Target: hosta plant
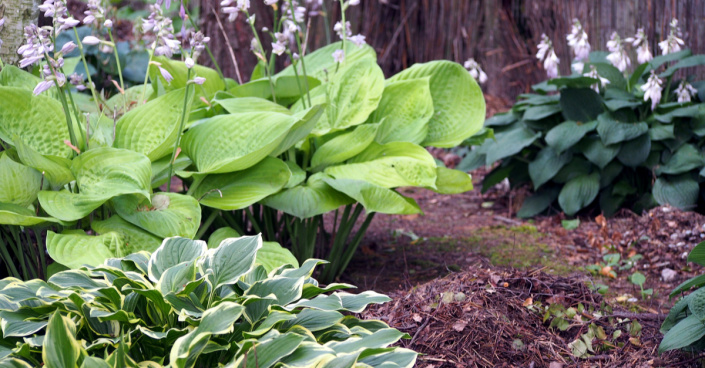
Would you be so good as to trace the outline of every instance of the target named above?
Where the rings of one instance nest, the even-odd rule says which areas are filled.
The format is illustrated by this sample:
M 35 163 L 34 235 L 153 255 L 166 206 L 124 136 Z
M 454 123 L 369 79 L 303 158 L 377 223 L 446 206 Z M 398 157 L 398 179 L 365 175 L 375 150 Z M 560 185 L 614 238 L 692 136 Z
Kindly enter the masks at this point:
M 369 305 L 389 301 L 388 297 L 369 291 L 357 295 L 335 290 L 352 287 L 346 284 L 319 285 L 311 276 L 315 266 L 324 262 L 313 258 L 299 267 L 274 262 L 265 267 L 260 260 L 263 243 L 259 235 L 225 239 L 211 249 L 205 242 L 176 237 L 165 239 L 153 253 L 143 251 L 120 258 L 110 258 L 102 265 L 59 272 L 46 281 L 34 280 L 25 282 L 11 278 L 0 281 L 0 315 L 3 337 L 0 343 L 0 366 L 15 367 L 253 367 L 413 367 L 417 354 L 407 349 L 390 346 L 406 335 L 378 320 L 361 320 L 351 313 L 359 313 Z
M 663 351 L 678 349 L 694 352 L 699 352 L 705 349 L 705 287 L 705 273 L 692 278 L 682 283 L 671 292 L 670 298 L 679 297 L 661 326 L 661 332 L 665 334 L 658 350 Z M 687 260 L 705 267 L 705 242 L 700 242 L 690 253 Z M 682 294 L 691 290 L 696 289 L 685 296 Z
M 529 217 L 558 208 L 571 216 L 586 208 L 597 208 L 607 215 L 613 215 L 622 207 L 638 212 L 659 204 L 693 210 L 702 200 L 705 189 L 702 185 L 705 165 L 703 150 L 705 143 L 705 107 L 702 103 L 705 91 L 705 82 L 696 82 L 678 77 L 680 69 L 705 64 L 705 55 L 691 55 L 689 49 L 654 58 L 637 66 L 631 74 L 624 74 L 609 63 L 606 52 L 592 52 L 584 67 L 585 73 L 555 78 L 533 86 L 533 93 L 523 94 L 509 112 L 496 115 L 486 121 L 485 126 L 494 130 L 494 139 L 488 139 L 468 153 L 459 167 L 469 169 L 501 162 L 484 178 L 483 191 L 507 177 L 513 187 L 529 185 L 534 193 L 525 200 L 518 216 Z M 688 95 L 686 100 L 678 86 L 685 86 Z

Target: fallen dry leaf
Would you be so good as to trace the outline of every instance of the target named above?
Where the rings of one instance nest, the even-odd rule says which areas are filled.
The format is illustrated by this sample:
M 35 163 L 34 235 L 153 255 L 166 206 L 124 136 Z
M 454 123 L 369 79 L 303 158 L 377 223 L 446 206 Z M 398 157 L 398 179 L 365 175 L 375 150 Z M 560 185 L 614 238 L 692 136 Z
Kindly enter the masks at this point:
M 415 313 L 412 315 L 412 319 L 416 322 L 418 323 L 422 322 L 423 319 L 419 314 Z
M 616 277 L 614 273 L 612 271 L 612 267 L 610 266 L 605 266 L 600 270 L 600 274 L 607 277 L 614 278 Z
M 462 321 L 458 321 L 452 325 L 453 329 L 458 332 L 462 332 L 466 327 L 468 322 L 460 320 Z
M 533 304 L 533 301 L 532 297 L 527 298 L 522 304 L 525 307 L 527 307 Z

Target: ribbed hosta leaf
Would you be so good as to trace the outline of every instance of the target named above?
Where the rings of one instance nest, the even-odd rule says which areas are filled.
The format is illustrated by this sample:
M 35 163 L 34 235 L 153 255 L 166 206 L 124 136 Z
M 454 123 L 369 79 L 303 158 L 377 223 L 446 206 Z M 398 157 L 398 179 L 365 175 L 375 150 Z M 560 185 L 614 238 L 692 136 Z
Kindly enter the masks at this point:
M 414 214 L 422 212 L 418 205 L 412 198 L 408 198 L 401 195 L 394 190 L 375 185 L 366 181 L 347 179 L 336 179 L 323 177 L 327 184 L 357 201 L 362 204 L 367 212 L 376 212 L 390 214 Z
M 268 100 L 273 99 L 272 92 L 274 92 L 277 104 L 285 105 L 289 105 L 297 100 L 306 93 L 306 88 L 312 89 L 320 85 L 321 81 L 310 76 L 307 78 L 302 75 L 298 76 L 279 75 L 275 75 L 270 82 L 269 78 L 260 78 L 232 88 L 228 92 L 237 97 L 254 97 Z
M 50 191 L 40 191 L 39 200 L 43 209 L 54 217 L 64 221 L 74 221 L 84 217 L 110 199 L 117 196 L 127 194 L 133 194 L 149 199 L 151 168 L 150 160 L 145 156 L 133 151 L 105 147 L 91 150 L 84 153 L 73 160 L 71 168 L 79 188 L 79 193 L 72 193 L 66 190 L 58 192 Z
M 597 125 L 596 121 L 584 123 L 580 123 L 573 121 L 566 121 L 554 127 L 547 132 L 545 139 L 548 145 L 554 148 L 557 153 L 561 153 L 575 145 L 578 142 L 589 132 L 594 130 Z
M 356 127 L 354 130 L 339 135 L 317 148 L 311 160 L 311 166 L 315 171 L 331 165 L 343 162 L 357 155 L 363 151 L 373 142 L 379 125 L 364 124 Z
M 425 146 L 448 147 L 454 147 L 481 129 L 485 118 L 485 103 L 481 90 L 475 80 L 461 65 L 448 61 L 435 61 L 423 64 L 417 64 L 389 79 L 390 82 L 430 77 L 430 90 L 435 111 L 428 124 L 428 134 L 421 144 Z
M 604 145 L 609 145 L 637 138 L 643 134 L 648 132 L 648 124 L 644 122 L 632 123 L 623 122 L 613 119 L 610 115 L 603 113 L 598 116 L 598 121 L 597 130 Z
M 125 256 L 124 248 L 124 244 L 118 233 L 112 232 L 97 236 L 87 235 L 84 233 L 79 233 L 59 234 L 49 231 L 46 238 L 47 250 L 53 260 L 69 268 L 77 268 L 84 265 L 97 266 L 103 263 L 106 259 Z
M 182 146 L 185 152 L 193 161 L 201 173 L 223 173 L 243 170 L 254 165 L 275 150 L 298 120 L 288 115 L 269 112 L 259 112 L 216 116 L 192 127 L 183 137 Z
M 306 54 L 304 58 L 307 74 L 322 81 L 330 80 L 334 73 L 339 71 L 337 67 L 338 63 L 332 57 L 333 52 L 342 48 L 342 42 L 339 41 Z M 361 48 L 350 42 L 345 43 L 345 65 L 349 65 L 361 59 L 365 59 L 376 60 L 376 53 L 374 49 L 368 45 L 363 45 Z M 294 67 L 291 65 L 277 75 L 287 75 L 291 76 L 295 75 Z M 299 75 L 303 75 L 301 64 L 297 65 Z
M 472 176 L 466 172 L 450 169 L 443 167 L 437 167 L 436 171 L 437 175 L 436 184 L 435 192 L 442 194 L 457 194 L 469 191 L 473 189 Z
M 600 177 L 599 173 L 595 172 L 588 175 L 582 175 L 572 179 L 565 184 L 560 193 L 558 199 L 560 206 L 567 215 L 572 216 L 580 210 L 590 204 L 596 198 L 599 191 L 599 187 Z
M 206 176 L 191 194 L 203 205 L 224 210 L 233 210 L 245 208 L 281 190 L 289 181 L 291 173 L 287 165 L 281 160 L 271 157 L 267 157 L 254 166 L 242 171 L 224 174 L 211 174 Z
M 262 239 L 260 235 L 255 236 L 245 236 L 237 238 L 231 238 L 223 240 L 217 248 L 210 250 L 204 261 L 204 266 L 213 271 L 209 277 L 214 288 L 224 285 L 234 284 L 243 275 L 249 271 L 254 266 L 257 251 L 262 247 Z
M 381 123 L 375 139 L 380 144 L 396 141 L 402 141 L 420 144 L 424 141 L 428 132 L 428 123 L 433 114 L 434 109 L 428 77 L 389 83 L 386 85 L 379 105 L 371 117 L 372 123 Z
M 118 214 L 127 221 L 145 230 L 162 238 L 177 236 L 188 238 L 194 237 L 200 225 L 201 217 L 201 210 L 197 200 L 193 197 L 176 193 L 156 193 L 151 198 L 151 205 L 148 200 L 136 195 L 125 195 L 113 199 L 113 203 Z
M 324 104 L 319 104 L 293 114 L 292 116 L 296 121 L 280 144 L 269 154 L 275 158 L 298 143 L 311 133 L 320 119 L 324 117 Z
M 371 59 L 364 59 L 346 65 L 326 86 L 330 102 L 326 109 L 328 121 L 332 130 L 339 130 L 364 123 L 370 115 L 377 108 L 384 90 L 384 76 L 380 67 Z
M 699 185 L 697 181 L 693 180 L 690 175 L 686 174 L 670 178 L 660 177 L 656 180 L 653 189 L 653 195 L 657 202 L 662 205 L 669 205 L 684 210 L 692 209 L 697 204 L 699 189 Z
M 423 148 L 415 144 L 407 142 L 393 142 L 383 145 L 373 143 L 361 153 L 350 160 L 347 164 L 326 168 L 325 173 L 337 179 L 343 179 L 362 180 L 381 187 L 388 188 L 407 186 L 419 186 L 435 188 L 436 177 L 436 163 L 432 156 Z
M 219 105 L 226 111 L 231 114 L 242 113 L 267 111 L 281 113 L 291 115 L 292 113 L 290 110 L 283 106 L 263 98 L 255 97 L 236 97 L 219 99 L 220 94 L 216 94 L 215 103 Z
M 144 154 L 153 161 L 165 156 L 172 152 L 177 137 L 184 104 L 184 96 L 186 92 L 186 87 L 168 93 L 131 110 L 117 121 L 115 128 L 115 136 L 114 147 L 129 149 Z M 187 112 L 190 106 L 186 106 Z
M 12 159 L 7 151 L 0 152 L 0 203 L 5 203 L 14 204 L 23 207 L 27 207 L 35 201 L 40 190 L 42 177 L 41 173 L 36 170 L 16 162 Z
M 534 160 L 528 166 L 530 176 L 535 190 L 539 188 L 554 177 L 562 168 L 564 166 L 572 160 L 572 153 L 568 152 L 561 154 L 557 154 L 555 150 L 551 147 L 545 147 L 539 152 Z
M 4 203 L 0 203 L 0 224 L 7 225 L 32 226 L 47 222 L 60 222 L 52 217 L 39 217 L 31 210 L 25 207 Z
M 705 164 L 705 159 L 700 151 L 692 144 L 684 144 L 673 154 L 665 165 L 663 165 L 656 170 L 657 175 L 664 174 L 681 174 L 694 169 L 703 167 Z
M 47 181 L 54 187 L 60 187 L 74 180 L 73 175 L 70 170 L 71 162 L 69 159 L 55 156 L 48 156 L 41 155 L 20 139 L 15 139 L 15 145 L 19 158 L 22 163 L 43 173 Z
M 30 147 L 41 154 L 69 158 L 72 154 L 72 150 L 63 142 L 69 139 L 68 127 L 63 109 L 59 101 L 43 95 L 35 96 L 32 91 L 14 87 L 0 87 L 0 134 L 0 138 L 6 142 L 13 142 L 13 137 L 18 136 Z
M 134 253 L 142 250 L 152 252 L 158 248 L 161 244 L 162 239 L 134 225 L 115 215 L 106 220 L 100 221 L 95 221 L 91 222 L 91 227 L 97 234 L 105 234 L 111 232 L 117 233 L 121 235 L 125 245 L 126 253 Z
M 161 245 L 151 256 L 148 265 L 148 272 L 150 280 L 157 282 L 162 276 L 165 271 L 172 267 L 185 262 L 191 262 L 205 255 L 207 250 L 207 244 L 203 241 L 176 237 L 164 239 Z
M 324 174 L 318 173 L 308 178 L 307 182 L 282 191 L 264 199 L 261 203 L 267 206 L 284 212 L 302 219 L 308 218 L 334 210 L 344 205 L 353 203 L 352 199 L 346 195 L 334 189 L 323 180 Z

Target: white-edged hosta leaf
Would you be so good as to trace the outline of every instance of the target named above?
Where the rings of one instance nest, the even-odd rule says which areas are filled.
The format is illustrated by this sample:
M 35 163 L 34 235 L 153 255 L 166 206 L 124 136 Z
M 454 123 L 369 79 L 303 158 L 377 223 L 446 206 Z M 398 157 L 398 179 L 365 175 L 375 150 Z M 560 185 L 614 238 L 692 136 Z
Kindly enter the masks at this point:
M 30 209 L 16 205 L 4 203 L 0 203 L 0 224 L 5 225 L 32 226 L 47 222 L 58 222 L 60 221 L 50 217 L 39 217 Z
M 215 103 L 220 106 L 226 111 L 231 114 L 254 112 L 265 111 L 281 113 L 291 115 L 292 113 L 290 110 L 283 106 L 266 99 L 257 97 L 244 97 L 218 98 L 220 94 L 216 94 Z
M 316 78 L 321 81 L 330 80 L 337 69 L 338 64 L 334 59 L 332 55 L 335 50 L 342 49 L 342 42 L 339 41 L 326 46 L 305 55 L 304 59 L 304 63 L 306 67 L 307 75 Z M 367 59 L 376 60 L 376 51 L 370 46 L 365 44 L 361 48 L 351 42 L 345 42 L 345 64 L 341 68 L 354 62 L 361 59 Z M 290 65 L 279 73 L 276 76 L 287 75 L 291 76 L 296 75 L 294 70 L 294 66 Z M 303 70 L 300 62 L 297 65 L 299 75 L 303 75 Z
M 292 277 L 274 276 L 261 281 L 256 282 L 247 290 L 246 290 L 244 295 L 253 295 L 261 297 L 265 297 L 274 294 L 276 298 L 275 304 L 281 306 L 287 305 L 301 298 L 304 281 L 304 277 Z
M 393 328 L 387 328 L 385 329 L 381 329 L 369 335 L 359 338 L 352 338 L 342 341 L 332 341 L 325 344 L 325 346 L 333 349 L 339 355 L 341 354 L 357 352 L 365 349 L 374 348 L 384 348 L 396 342 L 407 334 L 405 334 Z
M 84 265 L 97 266 L 101 264 L 107 259 L 125 256 L 123 241 L 118 233 L 110 232 L 96 236 L 77 233 L 58 234 L 48 230 L 46 242 L 47 250 L 53 260 L 69 268 L 78 268 Z
M 204 266 L 210 273 L 209 277 L 214 288 L 224 285 L 236 283 L 238 279 L 252 268 L 255 262 L 257 252 L 262 246 L 262 240 L 260 235 L 255 236 L 245 236 L 237 238 L 231 238 L 223 240 L 218 247 L 209 251 L 204 263 Z
M 600 176 L 598 172 L 594 172 L 591 174 L 579 176 L 568 181 L 562 189 L 558 198 L 559 203 L 564 212 L 569 216 L 571 216 L 575 214 L 583 208 L 593 202 L 599 192 L 600 184 Z
M 170 154 L 172 151 L 179 132 L 180 119 L 184 108 L 189 109 L 191 105 L 184 107 L 184 98 L 187 88 L 183 88 L 170 92 L 129 111 L 118 120 L 115 127 L 115 136 L 114 147 L 129 149 L 144 154 L 152 161 L 156 160 Z
M 334 189 L 323 180 L 324 173 L 318 173 L 309 177 L 306 182 L 279 192 L 262 200 L 261 203 L 267 206 L 284 212 L 302 219 L 308 218 L 334 210 L 342 206 L 353 203 L 352 199 L 346 195 Z
M 392 300 L 387 296 L 373 291 L 366 291 L 358 294 L 353 294 L 345 292 L 337 292 L 333 294 L 340 298 L 343 306 L 343 310 L 355 313 L 361 313 L 369 304 L 383 304 Z
M 454 147 L 481 129 L 485 118 L 485 102 L 480 87 L 463 66 L 449 61 L 434 61 L 427 63 L 414 65 L 389 79 L 390 82 L 430 77 L 430 90 L 434 107 L 434 112 L 428 124 L 428 133 L 422 145 L 426 146 L 447 147 Z
M 424 141 L 428 132 L 428 123 L 433 114 L 434 109 L 429 82 L 430 78 L 426 77 L 388 83 L 385 87 L 379 106 L 371 116 L 372 123 L 381 123 L 374 141 L 383 144 L 396 141 L 402 141 L 420 144 Z
M 311 167 L 315 170 L 319 170 L 331 165 L 343 162 L 361 153 L 374 141 L 379 125 L 375 124 L 364 124 L 356 127 L 351 131 L 339 135 L 325 143 L 316 149 L 311 160 Z
M 44 174 L 46 180 L 54 187 L 60 187 L 74 180 L 73 175 L 70 170 L 71 162 L 69 159 L 55 156 L 43 156 L 26 144 L 20 139 L 15 139 L 14 143 L 20 160 L 23 164 L 34 169 L 39 172 Z
M 403 348 L 397 348 L 392 351 L 379 354 L 375 354 L 369 355 L 359 360 L 359 363 L 366 364 L 373 367 L 381 367 L 410 368 L 414 367 L 417 359 L 418 353 L 412 350 Z
M 289 320 L 283 323 L 280 327 L 283 330 L 287 330 L 295 325 L 303 327 L 312 332 L 320 331 L 328 328 L 338 323 L 343 319 L 343 315 L 336 311 L 312 309 L 308 308 L 302 310 L 297 314 L 295 319 Z
M 223 210 L 235 210 L 247 207 L 266 197 L 278 192 L 289 182 L 291 175 L 289 168 L 283 161 L 272 157 L 267 157 L 255 165 L 242 171 L 223 174 L 211 174 L 206 176 L 198 185 L 192 194 L 194 198 L 198 199 L 202 205 Z
M 164 239 L 161 245 L 151 256 L 147 267 L 150 280 L 156 282 L 160 279 L 162 274 L 169 268 L 184 262 L 190 262 L 206 254 L 207 248 L 207 244 L 203 241 L 177 237 Z
M 0 360 L 0 368 L 32 368 L 32 365 L 31 365 L 23 360 L 17 358 L 7 357 Z
M 151 164 L 147 156 L 128 150 L 103 147 L 84 152 L 72 161 L 71 169 L 79 188 L 79 193 L 72 193 L 66 190 L 58 192 L 50 191 L 40 191 L 39 200 L 43 209 L 52 216 L 64 221 L 74 221 L 84 217 L 108 200 L 119 195 L 133 194 L 148 198 L 151 187 Z
M 7 203 L 17 205 L 21 207 L 27 207 L 35 201 L 41 188 L 42 175 L 37 170 L 14 161 L 10 156 L 7 150 L 0 153 L 0 203 Z
M 297 333 L 289 332 L 283 334 L 275 333 L 271 338 L 258 341 L 254 346 L 248 345 L 251 348 L 247 351 L 243 352 L 224 367 L 228 368 L 270 368 L 287 356 L 293 353 L 300 345 L 304 341 L 305 337 Z M 253 359 L 255 349 L 258 359 Z
M 176 193 L 169 193 L 163 192 L 152 195 L 151 202 L 135 195 L 127 195 L 114 198 L 112 202 L 121 218 L 145 230 L 162 238 L 177 236 L 192 238 L 196 235 L 201 221 L 201 209 L 196 199 L 190 196 Z
M 106 220 L 91 222 L 91 229 L 99 234 L 103 234 L 113 232 L 120 234 L 123 238 L 125 251 L 129 254 L 144 250 L 151 253 L 158 248 L 161 244 L 162 239 L 128 222 L 116 215 L 115 215 Z
M 394 142 L 383 145 L 373 142 L 363 152 L 349 160 L 347 164 L 328 167 L 325 171 L 326 174 L 338 179 L 362 180 L 381 187 L 390 188 L 409 186 L 418 186 L 435 188 L 436 176 L 436 164 L 434 159 L 427 150 L 415 144 L 407 142 Z
M 221 115 L 206 120 L 199 124 L 192 127 L 183 137 L 182 147 L 187 155 L 191 158 L 201 173 L 223 173 L 243 170 L 254 165 L 275 150 L 285 137 L 297 120 L 291 116 L 279 113 L 265 112 Z
M 597 125 L 597 121 L 594 121 L 582 123 L 573 121 L 566 121 L 550 129 L 547 133 L 545 139 L 547 144 L 554 149 L 556 153 L 560 153 L 572 147 L 584 137 L 589 132 L 594 130 Z
M 70 139 L 66 117 L 60 102 L 44 95 L 34 95 L 32 91 L 14 87 L 0 87 L 0 134 L 0 138 L 6 142 L 12 142 L 14 136 L 18 136 L 31 148 L 43 155 L 50 155 L 67 158 L 71 158 L 72 150 L 63 142 Z
M 295 368 L 318 367 L 322 366 L 322 363 L 332 360 L 335 356 L 335 351 L 319 344 L 307 341 L 303 341 L 296 350 L 281 361 L 283 366 Z
M 416 214 L 422 212 L 415 200 L 401 195 L 394 190 L 378 186 L 369 182 L 360 180 L 344 179 L 336 179 L 324 176 L 323 179 L 328 185 L 352 198 L 364 206 L 366 212 L 376 212 L 390 214 Z
M 669 205 L 684 210 L 692 209 L 697 203 L 699 191 L 699 184 L 689 174 L 684 174 L 679 176 L 668 178 L 664 177 L 660 177 L 656 179 L 653 189 L 653 195 L 657 202 L 662 205 Z
M 465 172 L 457 170 L 445 168 L 446 167 L 437 167 L 436 172 L 437 176 L 435 189 L 430 189 L 441 194 L 457 194 L 469 191 L 473 189 L 472 176 Z
M 162 295 L 173 294 L 178 294 L 190 283 L 196 280 L 196 265 L 195 261 L 186 261 L 166 269 L 155 285 L 155 289 L 159 290 Z
M 29 336 L 43 329 L 47 325 L 47 321 L 38 321 L 34 320 L 36 317 L 36 313 L 21 310 L 16 312 L 6 311 L 0 311 L 0 326 L 2 327 L 3 337 L 6 339 L 10 337 L 22 337 Z
M 45 367 L 50 368 L 66 368 L 77 367 L 77 361 L 81 353 L 81 345 L 75 340 L 76 328 L 74 322 L 70 318 L 62 316 L 58 310 L 50 317 L 47 327 L 44 344 L 42 351 L 42 359 Z

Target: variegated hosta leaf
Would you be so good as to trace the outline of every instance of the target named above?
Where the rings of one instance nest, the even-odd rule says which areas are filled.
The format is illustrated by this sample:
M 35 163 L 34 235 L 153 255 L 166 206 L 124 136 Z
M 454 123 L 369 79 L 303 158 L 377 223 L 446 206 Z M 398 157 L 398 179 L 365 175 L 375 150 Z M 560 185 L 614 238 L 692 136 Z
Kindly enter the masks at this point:
M 21 207 L 27 207 L 35 201 L 40 190 L 42 175 L 37 170 L 14 161 L 7 150 L 0 153 L 0 203 L 7 203 L 17 205 Z
M 247 351 L 243 351 L 225 366 L 228 368 L 243 367 L 247 368 L 266 367 L 271 367 L 283 358 L 293 353 L 300 345 L 304 341 L 305 337 L 301 335 L 291 332 L 280 334 L 276 330 L 272 330 Z M 258 360 L 252 359 L 253 351 L 257 351 Z M 264 337 L 269 336 L 269 338 Z
M 323 180 L 333 188 L 345 194 L 351 198 L 362 204 L 367 212 L 376 212 L 390 214 L 414 214 L 422 212 L 418 205 L 414 199 L 405 197 L 393 190 L 376 185 L 366 181 L 350 179 L 336 179 L 324 176 Z
M 72 319 L 65 317 L 57 310 L 51 317 L 47 326 L 44 344 L 42 351 L 42 355 L 44 366 L 48 368 L 58 368 L 75 367 L 82 350 L 80 344 L 75 340 L 76 327 Z
M 388 188 L 407 186 L 420 186 L 436 188 L 436 164 L 434 158 L 423 148 L 415 144 L 407 142 L 393 142 L 383 145 L 372 143 L 360 154 L 349 160 L 347 164 L 329 167 L 324 172 L 337 179 L 362 180 L 381 187 Z
M 482 128 L 485 116 L 485 102 L 480 88 L 477 83 L 461 65 L 448 61 L 434 61 L 423 64 L 417 64 L 389 79 L 389 82 L 393 82 L 430 77 L 430 90 L 434 107 L 434 113 L 428 124 L 428 133 L 422 145 L 448 148 L 456 146 Z
M 354 130 L 339 135 L 323 144 L 323 145 L 317 148 L 311 160 L 311 167 L 316 170 L 335 164 L 343 162 L 361 153 L 374 141 L 379 125 L 375 124 L 364 124 L 357 126 Z
M 411 142 L 418 144 L 424 141 L 428 132 L 428 123 L 434 112 L 433 102 L 429 84 L 429 77 L 387 83 L 385 87 L 379 106 L 371 116 L 371 122 L 380 124 L 375 141 L 381 144 L 397 141 Z
M 298 120 L 288 115 L 269 112 L 259 112 L 216 116 L 193 126 L 183 137 L 182 145 L 185 154 L 189 156 L 197 167 L 200 173 L 223 173 L 243 170 L 254 165 L 275 150 Z
M 110 199 L 117 196 L 131 194 L 150 199 L 151 163 L 147 157 L 137 152 L 121 149 L 102 147 L 85 152 L 73 160 L 71 170 L 78 185 L 79 193 L 72 193 L 67 190 L 57 191 L 40 191 L 39 200 L 43 209 L 52 216 L 64 221 L 74 221 L 84 217 Z
M 319 173 L 310 176 L 306 182 L 284 190 L 261 201 L 262 204 L 302 219 L 308 218 L 334 210 L 342 206 L 353 203 L 352 199 L 346 195 L 334 189 L 323 180 L 324 174 Z
M 245 170 L 226 174 L 211 174 L 206 176 L 198 185 L 192 194 L 203 205 L 224 210 L 233 210 L 245 208 L 272 194 L 276 193 L 286 185 L 291 177 L 291 173 L 287 165 L 281 160 L 270 157 L 266 157 L 256 165 Z
M 260 235 L 255 236 L 246 236 L 226 239 L 221 242 L 218 248 L 209 251 L 203 266 L 211 271 L 209 277 L 214 288 L 224 285 L 232 284 L 236 283 L 239 278 L 250 270 L 254 266 L 257 251 L 262 247 L 262 239 Z
M 46 238 L 47 251 L 53 260 L 69 268 L 77 268 L 84 265 L 97 266 L 103 263 L 106 259 L 125 256 L 123 240 L 118 233 L 110 232 L 97 236 L 87 235 L 84 233 L 77 233 L 59 234 L 49 231 Z
M 158 248 L 161 244 L 162 239 L 128 222 L 116 215 L 115 215 L 106 220 L 91 222 L 91 229 L 99 234 L 103 234 L 113 232 L 120 234 L 123 240 L 126 253 L 134 253 L 140 251 L 145 251 L 152 252 Z
M 207 244 L 202 241 L 176 237 L 164 239 L 161 245 L 150 257 L 148 265 L 148 272 L 150 280 L 157 282 L 166 270 L 181 263 L 193 261 L 205 255 L 207 250 Z
M 180 120 L 184 109 L 189 110 L 190 103 L 184 107 L 184 96 L 186 92 L 186 87 L 172 91 L 128 112 L 119 119 L 115 127 L 115 138 L 114 147 L 129 149 L 145 155 L 154 161 L 171 153 L 179 132 Z
M 201 219 L 201 210 L 197 200 L 191 196 L 174 193 L 156 193 L 151 197 L 151 202 L 137 195 L 127 195 L 114 198 L 113 203 L 118 214 L 127 221 L 145 230 L 162 238 L 177 236 L 188 238 L 193 238 L 197 232 Z
M 306 54 L 304 58 L 304 62 L 306 67 L 307 75 L 316 78 L 321 81 L 330 80 L 336 72 L 339 72 L 338 63 L 333 59 L 332 54 L 337 50 L 342 48 L 342 42 L 339 41 Z M 364 45 L 360 47 L 348 41 L 345 45 L 345 63 L 341 66 L 349 65 L 361 59 L 369 59 L 376 62 L 376 53 L 374 49 L 368 45 Z M 276 75 L 287 75 L 291 76 L 295 75 L 294 66 L 291 65 Z M 303 75 L 302 64 L 298 62 L 297 66 L 299 75 Z
M 72 156 L 72 150 L 63 142 L 70 139 L 65 114 L 59 101 L 43 95 L 35 96 L 31 90 L 13 87 L 0 87 L 0 134 L 0 138 L 6 142 L 13 142 L 13 137 L 18 136 L 33 149 L 43 155 L 50 155 L 68 158 Z

